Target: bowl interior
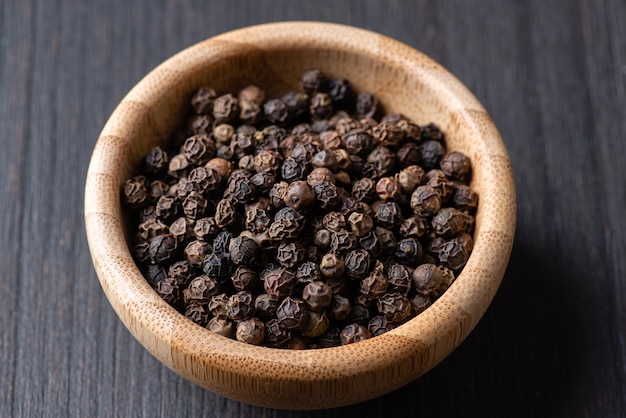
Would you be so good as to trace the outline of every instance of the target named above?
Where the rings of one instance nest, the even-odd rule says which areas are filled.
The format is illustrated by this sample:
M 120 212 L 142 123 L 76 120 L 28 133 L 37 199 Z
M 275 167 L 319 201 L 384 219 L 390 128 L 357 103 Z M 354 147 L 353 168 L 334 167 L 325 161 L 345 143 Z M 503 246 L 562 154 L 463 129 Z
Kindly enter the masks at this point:
M 87 178 L 85 212 L 88 237 L 94 263 L 104 290 L 118 315 L 138 340 L 168 367 L 201 386 L 238 400 L 265 406 L 294 409 L 332 407 L 361 401 L 396 389 L 423 374 L 448 355 L 465 338 L 483 314 L 495 294 L 504 273 L 512 245 L 515 222 L 515 193 L 509 160 L 501 138 L 487 113 L 473 95 L 440 65 L 407 46 L 377 34 L 340 25 L 298 22 L 265 25 L 238 30 L 204 41 L 172 57 L 147 75 L 121 102 L 105 126 L 95 148 Z M 189 110 L 187 103 L 193 91 L 201 86 L 212 86 L 218 93 L 235 92 L 251 83 L 263 87 L 271 97 L 298 88 L 297 83 L 302 72 L 317 67 L 329 76 L 348 78 L 355 90 L 375 93 L 386 112 L 400 112 L 420 124 L 435 122 L 445 132 L 448 150 L 459 150 L 471 157 L 473 165 L 472 186 L 480 196 L 473 253 L 459 278 L 435 304 L 406 324 L 386 334 L 355 345 L 301 352 L 255 347 L 217 336 L 189 321 L 160 299 L 147 283 L 131 259 L 119 195 L 120 186 L 151 148 L 165 143 Z

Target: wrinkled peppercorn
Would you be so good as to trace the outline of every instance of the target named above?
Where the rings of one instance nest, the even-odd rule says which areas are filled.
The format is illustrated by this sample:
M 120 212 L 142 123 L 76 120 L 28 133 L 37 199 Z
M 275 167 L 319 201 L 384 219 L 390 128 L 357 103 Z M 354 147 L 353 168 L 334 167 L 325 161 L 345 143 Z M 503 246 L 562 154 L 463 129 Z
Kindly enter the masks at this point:
M 371 333 L 369 331 L 365 326 L 358 324 L 350 324 L 341 330 L 340 337 L 341 345 L 345 345 L 363 341 L 372 337 Z
M 238 322 L 236 328 L 236 338 L 238 341 L 254 345 L 261 345 L 265 337 L 265 325 L 259 318 L 253 317 L 252 318 Z
M 302 329 L 307 319 L 307 311 L 305 303 L 299 299 L 287 296 L 279 305 L 276 314 L 277 318 L 281 321 L 282 325 L 287 329 L 293 330 Z

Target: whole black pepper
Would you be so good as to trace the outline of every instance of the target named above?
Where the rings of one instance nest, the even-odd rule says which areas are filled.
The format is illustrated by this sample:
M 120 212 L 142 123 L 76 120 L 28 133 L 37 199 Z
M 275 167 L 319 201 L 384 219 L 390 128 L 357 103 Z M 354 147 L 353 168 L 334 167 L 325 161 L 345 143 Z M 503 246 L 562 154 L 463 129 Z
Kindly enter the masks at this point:
M 435 168 L 439 168 L 441 160 L 442 160 L 445 153 L 445 150 L 443 146 L 439 141 L 435 140 L 424 140 L 420 145 L 420 150 L 422 157 L 421 164 L 425 171 L 428 171 Z
M 371 259 L 370 254 L 366 251 L 362 249 L 359 249 L 348 252 L 345 258 L 345 271 L 348 276 L 353 279 L 364 279 L 368 274 L 370 270 Z
M 329 316 L 337 321 L 341 321 L 345 320 L 348 316 L 351 310 L 351 304 L 349 299 L 338 294 L 333 294 L 329 311 Z
M 278 319 L 286 329 L 295 330 L 301 330 L 307 319 L 307 309 L 305 303 L 299 299 L 287 296 L 283 299 L 278 308 L 276 314 Z
M 299 161 L 290 157 L 285 159 L 281 167 L 281 174 L 283 179 L 289 183 L 297 180 L 301 180 L 305 178 L 307 174 L 308 170 L 307 163 L 303 161 Z
M 158 295 L 166 302 L 171 305 L 176 306 L 180 304 L 181 294 L 179 286 L 177 282 L 174 278 L 169 277 L 164 279 L 157 282 L 155 289 Z
M 287 329 L 283 326 L 282 322 L 275 318 L 266 322 L 265 327 L 265 343 L 268 347 L 279 348 L 284 347 L 288 343 L 291 338 L 291 331 Z
M 256 317 L 252 317 L 252 318 L 238 322 L 236 328 L 236 338 L 238 341 L 254 345 L 261 345 L 265 337 L 265 325 L 260 319 Z
M 202 267 L 203 271 L 210 276 L 220 279 L 225 279 L 229 277 L 234 269 L 233 265 L 228 255 L 219 255 L 212 253 L 206 256 L 203 262 Z
M 423 249 L 421 245 L 417 239 L 413 238 L 405 238 L 398 242 L 395 253 L 395 256 L 398 261 L 406 265 L 411 266 L 417 266 L 421 261 L 423 253 Z
M 262 233 L 266 231 L 271 223 L 271 219 L 268 210 L 256 208 L 250 210 L 246 212 L 246 216 L 245 225 L 246 229 L 256 234 Z
M 245 265 L 252 264 L 258 259 L 259 249 L 256 241 L 249 237 L 245 236 L 239 236 L 231 240 L 229 248 L 230 257 L 234 264 L 239 265 Z
M 184 314 L 187 318 L 203 327 L 207 325 L 210 317 L 210 312 L 206 305 L 195 304 L 191 304 L 186 306 Z
M 270 320 L 271 318 L 275 318 L 276 312 L 280 303 L 279 299 L 271 295 L 266 293 L 262 293 L 256 297 L 254 304 L 255 309 L 257 316 L 265 320 Z
M 242 321 L 251 318 L 255 313 L 252 293 L 245 291 L 240 291 L 230 296 L 227 305 L 228 317 L 234 321 Z
M 310 310 L 316 312 L 322 312 L 330 305 L 332 298 L 332 290 L 324 281 L 312 281 L 305 286 L 302 295 L 302 299 Z
M 193 266 L 197 267 L 201 267 L 205 257 L 212 249 L 208 243 L 201 241 L 195 240 L 192 241 L 185 247 L 184 252 L 186 260 Z
M 441 207 L 441 199 L 437 191 L 428 185 L 418 186 L 411 196 L 410 205 L 416 215 L 424 217 L 428 217 L 433 215 L 438 212 Z
M 214 296 L 209 300 L 208 307 L 211 313 L 215 317 L 228 319 L 228 308 L 227 308 L 229 297 L 226 293 L 221 293 Z
M 341 199 L 338 193 L 337 188 L 333 183 L 326 181 L 321 181 L 313 186 L 313 191 L 318 204 L 321 209 L 329 211 L 334 209 L 338 207 L 341 203 Z
M 199 135 L 194 135 L 186 139 L 182 147 L 182 152 L 189 163 L 197 165 L 206 163 L 215 155 L 216 149 L 215 143 L 211 140 L 209 136 L 205 134 L 197 134 Z
M 312 69 L 307 71 L 302 75 L 300 80 L 300 84 L 304 92 L 309 95 L 325 88 L 326 80 L 322 72 L 318 69 Z
M 275 268 L 266 275 L 263 282 L 265 291 L 270 295 L 276 298 L 282 298 L 291 295 L 295 285 L 295 274 L 291 271 L 284 268 Z
M 301 331 L 303 336 L 308 337 L 317 337 L 321 335 L 328 329 L 329 323 L 328 318 L 324 312 L 319 312 L 307 311 L 307 318 L 303 326 Z
M 296 210 L 304 212 L 311 208 L 311 207 L 315 201 L 315 195 L 313 191 L 306 181 L 302 180 L 297 180 L 290 183 L 285 192 L 284 199 L 286 205 Z
M 368 324 L 368 330 L 373 337 L 381 335 L 393 329 L 394 325 L 388 320 L 386 316 L 382 315 L 377 315 L 370 320 Z
M 312 120 L 319 120 L 327 118 L 332 114 L 333 110 L 333 102 L 331 97 L 327 93 L 317 92 L 312 95 L 310 101 L 309 109 L 310 115 Z
M 371 134 L 367 130 L 358 128 L 347 131 L 343 136 L 343 142 L 346 150 L 351 154 L 365 156 L 370 152 L 374 144 L 374 140 Z
M 238 101 L 232 94 L 229 93 L 218 97 L 214 100 L 212 113 L 216 124 L 233 122 L 237 118 L 239 114 L 239 110 Z
M 148 252 L 151 262 L 155 264 L 164 264 L 174 259 L 179 250 L 179 241 L 173 234 L 163 234 L 162 235 L 158 235 L 151 239 Z
M 147 180 L 145 176 L 137 176 L 125 181 L 122 187 L 122 197 L 125 204 L 132 209 L 140 209 L 150 203 Z
M 368 329 L 362 325 L 358 324 L 350 324 L 341 330 L 340 337 L 341 345 L 346 345 L 358 342 L 363 341 L 372 337 L 372 336 Z
M 411 315 L 411 303 L 407 297 L 399 293 L 393 292 L 395 293 L 387 293 L 380 297 L 376 302 L 378 312 L 385 316 L 387 320 L 393 323 L 401 323 Z
M 376 97 L 370 93 L 362 92 L 357 96 L 356 107 L 356 114 L 358 119 L 365 118 L 369 118 L 374 116 L 377 110 L 378 102 Z
M 465 265 L 469 257 L 469 255 L 462 244 L 457 239 L 453 239 L 442 244 L 439 251 L 439 262 L 446 267 L 447 267 L 454 271 L 459 272 Z
M 435 264 L 423 264 L 414 269 L 412 276 L 413 288 L 419 293 L 425 295 L 430 295 L 435 294 L 440 286 L 443 279 L 442 271 Z
M 454 189 L 452 193 L 451 202 L 453 206 L 462 211 L 466 211 L 471 214 L 475 212 L 478 206 L 478 196 L 469 186 L 460 184 L 461 185 L 455 185 Z
M 367 277 L 359 282 L 359 293 L 369 298 L 374 299 L 379 298 L 387 292 L 388 284 L 387 278 L 385 277 L 383 264 L 377 260 L 374 268 Z
M 396 263 L 390 266 L 387 273 L 388 285 L 388 290 L 391 292 L 397 292 L 403 295 L 407 296 L 411 290 L 412 278 L 408 268 L 405 265 Z
M 330 279 L 338 278 L 344 273 L 345 269 L 345 265 L 343 259 L 339 258 L 336 254 L 332 253 L 326 253 L 322 258 L 320 265 L 320 271 L 323 277 Z
M 237 212 L 234 202 L 226 198 L 219 201 L 216 207 L 215 212 L 215 216 L 214 218 L 217 225 L 221 228 L 229 228 L 237 222 L 238 218 Z
M 146 156 L 144 160 L 145 168 L 147 172 L 153 175 L 163 173 L 167 170 L 169 163 L 169 157 L 166 151 L 161 148 L 157 146 L 151 149 Z
M 212 113 L 213 104 L 217 96 L 215 90 L 209 87 L 202 87 L 197 90 L 193 95 L 190 102 L 194 109 L 195 113 L 200 114 Z
M 234 334 L 235 327 L 232 321 L 226 318 L 220 317 L 212 317 L 209 321 L 206 327 L 209 331 L 227 338 L 233 338 Z

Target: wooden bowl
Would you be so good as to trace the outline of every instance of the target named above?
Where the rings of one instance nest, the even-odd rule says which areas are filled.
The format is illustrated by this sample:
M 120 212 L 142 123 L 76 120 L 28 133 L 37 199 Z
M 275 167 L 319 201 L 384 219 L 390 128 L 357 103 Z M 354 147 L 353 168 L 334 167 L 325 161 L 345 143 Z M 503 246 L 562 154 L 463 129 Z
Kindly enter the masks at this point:
M 418 378 L 450 354 L 466 337 L 485 312 L 497 290 L 507 266 L 514 235 L 516 207 L 512 170 L 505 146 L 489 115 L 469 90 L 441 66 L 419 52 L 395 40 L 364 30 L 328 23 L 294 22 L 260 25 L 225 33 L 190 47 L 162 63 L 137 84 L 119 104 L 104 127 L 94 150 L 86 180 L 85 213 L 86 231 L 95 268 L 108 299 L 124 324 L 143 346 L 169 368 L 198 385 L 233 399 L 266 407 L 289 409 L 311 409 L 335 407 L 367 400 L 392 391 Z M 126 227 L 120 203 L 120 188 L 150 148 L 164 143 L 183 118 L 184 103 L 198 86 L 210 85 L 222 92 L 235 91 L 251 83 L 264 87 L 272 95 L 296 89 L 300 74 L 311 68 L 319 68 L 328 75 L 348 78 L 356 90 L 373 92 L 388 112 L 400 112 L 422 125 L 433 121 L 444 130 L 449 150 L 458 150 L 469 156 L 473 164 L 472 186 L 479 194 L 473 252 L 459 278 L 432 306 L 409 322 L 381 336 L 348 346 L 302 351 L 255 347 L 219 336 L 195 324 L 166 304 L 150 287 L 131 258 Z

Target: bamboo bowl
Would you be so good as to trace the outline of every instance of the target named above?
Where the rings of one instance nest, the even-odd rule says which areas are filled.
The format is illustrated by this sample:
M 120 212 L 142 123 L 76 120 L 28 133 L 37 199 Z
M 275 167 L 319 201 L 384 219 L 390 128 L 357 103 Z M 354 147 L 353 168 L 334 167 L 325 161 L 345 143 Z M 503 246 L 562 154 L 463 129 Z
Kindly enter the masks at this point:
M 260 406 L 287 409 L 311 409 L 335 407 L 363 401 L 393 391 L 426 373 L 454 350 L 477 324 L 495 295 L 504 274 L 512 248 L 516 210 L 514 182 L 508 155 L 500 136 L 489 115 L 473 95 L 445 69 L 421 53 L 395 40 L 364 30 L 334 24 L 293 21 L 250 27 L 222 34 L 195 45 L 170 58 L 147 75 L 121 101 L 102 130 L 93 153 L 86 180 L 85 207 L 86 230 L 93 262 L 102 286 L 114 310 L 136 339 L 167 367 L 196 384 L 227 397 Z M 457 280 L 431 307 L 409 322 L 381 336 L 352 345 L 305 351 L 285 350 L 251 346 L 216 335 L 185 318 L 159 298 L 140 273 L 129 252 L 125 219 L 120 206 L 120 188 L 150 148 L 163 144 L 183 117 L 182 110 L 193 89 L 208 84 L 223 92 L 237 90 L 251 83 L 264 87 L 271 95 L 293 90 L 300 75 L 309 68 L 320 68 L 325 74 L 347 78 L 356 90 L 375 93 L 388 112 L 400 112 L 420 124 L 435 122 L 446 133 L 448 149 L 461 151 L 471 158 L 473 166 L 472 186 L 479 194 L 473 254 Z

